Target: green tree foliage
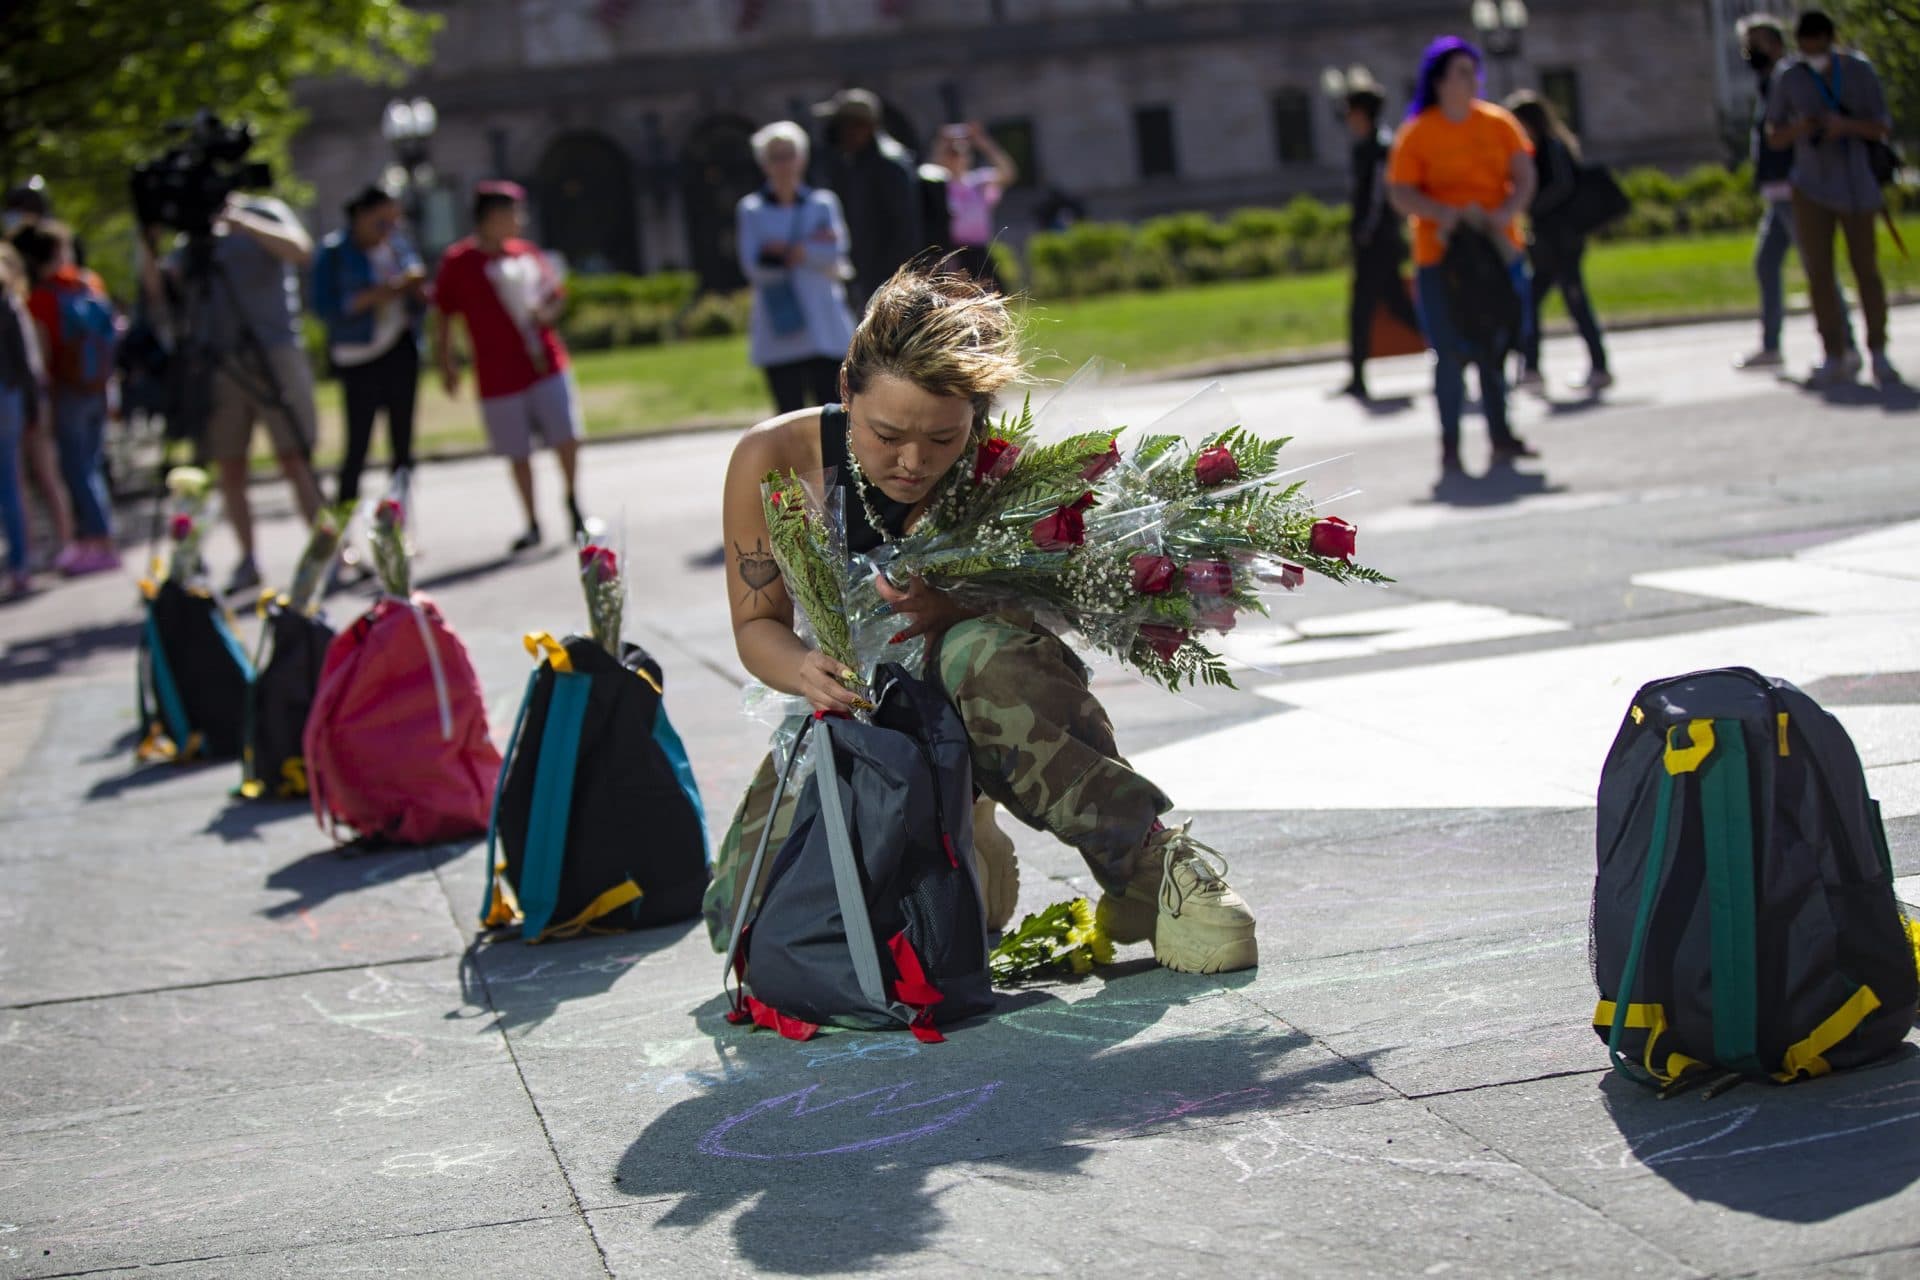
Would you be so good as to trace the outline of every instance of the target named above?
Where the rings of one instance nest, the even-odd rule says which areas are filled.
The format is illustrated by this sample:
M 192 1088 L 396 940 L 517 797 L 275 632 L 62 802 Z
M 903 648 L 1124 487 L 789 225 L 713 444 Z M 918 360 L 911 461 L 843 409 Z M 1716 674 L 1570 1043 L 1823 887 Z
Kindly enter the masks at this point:
M 171 145 L 166 125 L 209 106 L 226 119 L 247 119 L 260 131 L 255 156 L 273 162 L 281 194 L 299 198 L 303 191 L 285 166 L 286 146 L 303 119 L 291 86 L 303 78 L 343 75 L 378 81 L 394 81 L 428 56 L 438 20 L 392 0 L 4 0 L 0 10 L 0 173 L 8 186 L 36 173 L 45 176 L 59 215 L 88 237 L 95 263 L 115 284 L 126 279 L 124 255 L 114 251 L 128 233 L 128 170 Z
M 1830 0 L 1826 7 L 1833 18 L 1844 43 L 1860 50 L 1873 61 L 1887 93 L 1897 135 L 1905 139 L 1920 139 L 1920 0 Z

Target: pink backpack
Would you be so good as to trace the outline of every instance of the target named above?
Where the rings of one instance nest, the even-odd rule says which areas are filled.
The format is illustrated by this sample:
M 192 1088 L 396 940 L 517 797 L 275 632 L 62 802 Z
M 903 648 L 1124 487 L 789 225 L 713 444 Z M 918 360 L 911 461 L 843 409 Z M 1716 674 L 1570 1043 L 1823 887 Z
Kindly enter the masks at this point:
M 428 844 L 486 833 L 502 760 L 490 737 L 483 694 L 464 647 L 427 596 L 416 592 L 409 603 L 385 596 L 329 645 L 302 742 L 316 819 L 337 839 L 342 824 L 364 839 L 403 844 Z

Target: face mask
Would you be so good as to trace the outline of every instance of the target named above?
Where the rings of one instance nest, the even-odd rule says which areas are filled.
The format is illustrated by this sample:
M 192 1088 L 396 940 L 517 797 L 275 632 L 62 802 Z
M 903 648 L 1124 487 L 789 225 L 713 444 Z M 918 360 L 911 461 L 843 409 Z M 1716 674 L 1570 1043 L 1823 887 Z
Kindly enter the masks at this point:
M 1769 72 L 1775 63 L 1775 59 L 1770 54 L 1750 50 L 1745 56 L 1746 62 L 1757 75 L 1764 76 Z
M 1811 55 L 1805 58 L 1806 64 L 1817 74 L 1824 75 L 1828 72 L 1831 65 L 1831 55 L 1826 53 Z

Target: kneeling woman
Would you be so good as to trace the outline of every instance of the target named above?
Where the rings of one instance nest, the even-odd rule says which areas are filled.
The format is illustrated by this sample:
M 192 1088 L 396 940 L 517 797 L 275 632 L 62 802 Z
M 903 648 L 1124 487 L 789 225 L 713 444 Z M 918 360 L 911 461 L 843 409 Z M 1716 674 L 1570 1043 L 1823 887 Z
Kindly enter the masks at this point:
M 723 498 L 729 602 L 738 654 L 748 671 L 772 688 L 807 698 L 817 710 L 848 712 L 856 699 L 840 681 L 841 668 L 796 635 L 794 609 L 770 556 L 760 488 L 769 471 L 821 472 L 844 489 L 849 550 L 864 553 L 912 528 L 984 440 L 993 397 L 1024 371 L 1016 327 L 1002 300 L 970 281 L 907 269 L 873 295 L 840 374 L 840 404 L 789 413 L 761 424 L 741 438 L 728 467 Z M 1012 615 L 972 613 L 918 581 L 905 593 L 885 589 L 907 637 L 929 637 L 928 677 L 938 679 L 967 727 L 976 787 L 1024 822 L 1078 848 L 1103 890 L 1099 916 L 1116 943 L 1151 940 L 1160 965 L 1201 974 L 1252 967 L 1258 961 L 1253 919 L 1243 899 L 1225 883 L 1217 855 L 1158 819 L 1172 802 L 1119 756 L 1108 715 L 1088 690 L 1087 669 L 1058 637 Z M 722 844 L 704 912 L 712 941 L 723 950 L 751 852 L 770 821 L 776 846 L 792 818 L 794 791 L 770 814 L 777 778 L 770 757 L 755 776 Z

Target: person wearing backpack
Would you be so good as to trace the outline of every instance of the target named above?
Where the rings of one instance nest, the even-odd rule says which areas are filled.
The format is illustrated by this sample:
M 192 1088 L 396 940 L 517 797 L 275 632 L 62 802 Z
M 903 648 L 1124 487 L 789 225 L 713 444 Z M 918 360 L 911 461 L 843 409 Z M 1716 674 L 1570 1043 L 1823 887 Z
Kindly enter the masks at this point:
M 1781 71 L 1768 102 L 1767 142 L 1775 148 L 1793 147 L 1791 178 L 1797 244 L 1808 281 L 1825 355 L 1806 380 L 1811 389 L 1851 384 L 1863 369 L 1840 300 L 1834 250 L 1836 231 L 1844 235 L 1864 320 L 1872 381 L 1885 391 L 1902 382 L 1887 355 L 1888 307 L 1878 260 L 1876 221 L 1886 205 L 1881 185 L 1889 179 L 1891 120 L 1883 88 L 1873 66 L 1859 55 L 1835 49 L 1835 24 L 1823 11 L 1806 10 L 1795 25 L 1799 57 Z
M 105 473 L 105 437 L 108 414 L 107 390 L 114 373 L 120 319 L 98 276 L 76 265 L 72 233 L 62 222 L 46 221 L 20 231 L 14 240 L 35 280 L 28 302 L 45 357 L 56 443 L 63 480 L 73 508 L 76 528 L 75 551 L 60 568 L 71 576 L 117 569 L 121 563 L 113 535 L 113 510 Z
M 837 664 L 795 632 L 795 609 L 770 550 L 761 486 L 768 473 L 828 474 L 843 494 L 848 552 L 864 554 L 907 531 L 970 467 L 986 434 L 995 396 L 1025 372 L 1015 319 L 1001 296 L 971 279 L 909 266 L 881 286 L 870 300 L 840 373 L 840 403 L 778 416 L 748 431 L 735 447 L 723 485 L 726 587 L 738 657 L 747 670 L 770 688 L 804 698 L 823 715 L 846 714 L 860 705 Z M 1088 689 L 1088 671 L 1063 641 L 1030 619 L 1007 613 L 975 614 L 919 580 L 906 592 L 881 587 L 902 628 L 895 640 L 929 637 L 925 677 L 959 715 L 974 784 L 1008 812 L 1078 850 L 1103 891 L 1098 917 L 1116 943 L 1151 940 L 1158 963 L 1177 971 L 1208 974 L 1256 966 L 1255 922 L 1247 904 L 1226 882 L 1224 860 L 1186 831 L 1159 822 L 1173 802 L 1121 758 L 1108 714 Z M 715 950 L 726 950 L 729 925 L 757 892 L 744 873 L 764 833 L 783 840 L 798 803 L 769 756 L 761 765 L 722 843 L 703 910 Z M 996 868 L 988 861 L 984 899 L 994 901 Z
M 355 501 L 370 448 L 376 416 L 386 414 L 391 465 L 394 471 L 411 467 L 414 417 L 419 385 L 421 320 L 425 310 L 426 275 L 419 254 L 399 228 L 400 205 L 391 192 L 371 184 L 345 205 L 347 226 L 323 239 L 312 272 L 313 310 L 327 326 L 329 357 L 342 385 L 346 424 L 346 447 L 337 480 L 335 502 Z
M 1557 287 L 1590 355 L 1590 373 L 1572 389 L 1593 394 L 1613 385 L 1602 333 L 1587 292 L 1582 268 L 1587 236 L 1570 221 L 1568 213 L 1577 191 L 1582 158 L 1579 140 L 1560 119 L 1551 102 L 1528 90 L 1512 94 L 1505 104 L 1526 130 L 1534 149 L 1540 181 L 1529 210 L 1532 236 L 1530 255 L 1533 271 L 1529 297 L 1530 314 L 1521 345 L 1523 371 L 1515 386 L 1542 390 L 1545 384 L 1540 368 L 1541 309 L 1548 292 Z
M 1506 109 L 1478 97 L 1484 57 L 1477 47 L 1459 37 L 1441 37 L 1425 50 L 1407 120 L 1395 138 L 1386 173 L 1392 205 L 1413 222 L 1418 310 L 1435 357 L 1435 392 L 1442 424 L 1442 480 L 1461 474 L 1459 442 L 1466 362 L 1476 363 L 1495 464 L 1537 455 L 1509 426 L 1504 356 L 1524 334 L 1522 301 L 1526 295 L 1525 244 L 1516 222 L 1537 188 L 1532 144 L 1523 128 Z M 1489 244 L 1506 263 L 1506 272 L 1485 264 Z

